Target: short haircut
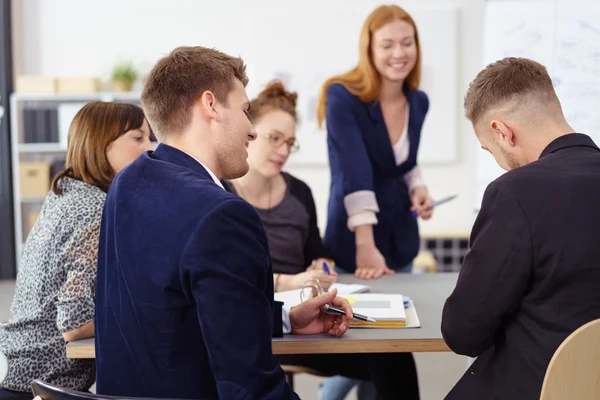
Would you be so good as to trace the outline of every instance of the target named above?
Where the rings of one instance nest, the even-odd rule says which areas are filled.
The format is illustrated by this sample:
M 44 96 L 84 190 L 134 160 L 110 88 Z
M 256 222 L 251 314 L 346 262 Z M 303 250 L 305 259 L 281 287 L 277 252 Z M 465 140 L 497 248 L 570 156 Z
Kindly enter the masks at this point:
M 545 67 L 541 64 L 532 60 L 524 58 L 507 57 L 489 65 L 479 73 L 470 85 L 464 100 L 465 115 L 473 124 L 477 124 L 482 116 L 492 109 L 504 106 L 509 102 L 535 94 L 538 99 L 543 98 L 547 101 L 560 104 L 553 87 L 552 81 Z
M 226 103 L 227 97 L 233 86 L 234 78 L 240 80 L 245 87 L 247 84 L 246 67 L 242 59 L 230 56 L 217 50 L 197 46 L 195 47 L 179 47 L 175 49 L 168 55 L 157 62 L 145 80 L 141 100 L 147 118 L 154 132 L 159 140 L 163 140 L 169 132 L 179 132 L 186 128 L 191 121 L 191 109 L 205 91 L 211 91 L 219 102 Z

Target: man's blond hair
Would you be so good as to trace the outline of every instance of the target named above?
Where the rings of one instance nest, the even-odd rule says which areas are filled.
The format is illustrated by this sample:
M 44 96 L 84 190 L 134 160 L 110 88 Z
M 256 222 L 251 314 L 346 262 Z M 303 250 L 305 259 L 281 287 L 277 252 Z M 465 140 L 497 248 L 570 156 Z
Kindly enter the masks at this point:
M 489 65 L 479 73 L 471 83 L 464 100 L 465 115 L 475 126 L 487 112 L 494 109 L 510 106 L 516 111 L 520 110 L 524 102 L 534 102 L 537 107 L 560 107 L 560 103 L 554 90 L 552 81 L 545 67 L 541 64 L 530 59 L 522 58 L 508 57 Z
M 157 62 L 146 79 L 141 96 L 141 101 L 149 123 L 159 140 L 164 140 L 168 132 L 178 132 L 184 129 L 190 123 L 192 116 L 192 108 L 204 91 L 209 90 L 213 92 L 218 101 L 225 103 L 234 83 L 234 78 L 240 80 L 245 87 L 248 82 L 245 64 L 241 58 L 230 56 L 214 49 L 197 46 L 193 47 L 182 46 L 175 49 L 168 55 Z

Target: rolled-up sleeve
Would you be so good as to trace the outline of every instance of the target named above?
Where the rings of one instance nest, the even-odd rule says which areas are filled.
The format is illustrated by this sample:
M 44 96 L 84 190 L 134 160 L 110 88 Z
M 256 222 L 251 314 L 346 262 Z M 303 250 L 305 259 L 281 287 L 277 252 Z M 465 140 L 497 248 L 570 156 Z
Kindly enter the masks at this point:
M 76 231 L 67 244 L 65 252 L 65 267 L 67 271 L 66 280 L 59 293 L 57 304 L 57 327 L 62 333 L 79 328 L 94 319 L 94 307 L 96 272 L 98 256 L 98 246 L 101 216 L 101 215 Z
M 379 210 L 373 186 L 373 174 L 371 163 L 357 119 L 356 114 L 357 99 L 353 96 L 342 86 L 338 84 L 332 84 L 327 91 L 327 99 L 326 114 L 328 139 L 330 146 L 330 155 L 340 166 L 343 172 L 343 184 L 345 196 L 344 203 L 348 217 L 348 228 L 353 231 L 357 226 L 367 224 L 377 224 L 376 214 Z
M 358 191 L 345 196 L 344 201 L 345 208 L 348 215 L 348 228 L 352 231 L 358 226 L 368 224 L 376 224 L 378 221 L 376 215 L 379 210 L 378 204 L 375 195 L 374 191 Z
M 408 187 L 410 193 L 417 187 L 424 187 L 425 185 L 420 166 L 416 165 L 414 168 L 404 175 L 405 181 Z

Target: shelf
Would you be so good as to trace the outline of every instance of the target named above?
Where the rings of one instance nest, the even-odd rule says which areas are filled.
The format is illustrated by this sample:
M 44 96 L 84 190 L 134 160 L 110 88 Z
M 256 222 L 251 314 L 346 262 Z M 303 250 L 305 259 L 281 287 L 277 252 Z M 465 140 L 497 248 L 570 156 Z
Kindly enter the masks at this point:
M 139 100 L 141 96 L 141 92 L 96 92 L 94 93 L 84 93 L 78 94 L 56 93 L 13 93 L 13 97 L 18 101 L 54 101 L 58 102 L 71 101 L 92 101 L 97 100 L 108 101 L 131 100 Z
M 24 144 L 19 144 L 17 148 L 19 153 L 63 153 L 67 151 L 67 148 L 60 143 L 28 143 Z M 158 146 L 159 142 L 152 141 L 151 143 L 155 149 Z
M 23 144 L 18 144 L 17 149 L 19 153 L 48 153 L 61 152 L 65 152 L 68 150 L 60 143 L 25 143 Z
M 68 150 L 66 142 L 26 143 L 19 142 L 24 136 L 24 113 L 26 109 L 39 107 L 44 108 L 60 109 L 63 105 L 67 105 L 95 101 L 115 102 L 141 104 L 141 95 L 140 91 L 128 92 L 117 92 L 103 91 L 105 92 L 83 93 L 14 93 L 10 94 L 11 140 L 13 144 L 12 153 L 13 204 L 14 224 L 14 237 L 20 239 L 24 233 L 29 232 L 29 228 L 23 219 L 28 208 L 37 209 L 43 205 L 45 197 L 20 197 L 20 162 L 24 159 L 53 159 L 59 156 L 63 159 Z M 25 241 L 15 240 L 15 247 L 17 271 L 21 261 L 22 251 Z M 59 120 L 59 139 L 63 137 L 60 130 L 66 128 L 61 126 Z M 72 118 L 71 110 L 64 110 L 68 112 L 65 118 Z M 152 142 L 154 149 L 159 143 Z M 43 137 L 42 140 L 50 140 L 50 137 Z
M 44 202 L 45 198 L 46 197 L 21 197 L 21 203 L 32 204 L 40 204 Z

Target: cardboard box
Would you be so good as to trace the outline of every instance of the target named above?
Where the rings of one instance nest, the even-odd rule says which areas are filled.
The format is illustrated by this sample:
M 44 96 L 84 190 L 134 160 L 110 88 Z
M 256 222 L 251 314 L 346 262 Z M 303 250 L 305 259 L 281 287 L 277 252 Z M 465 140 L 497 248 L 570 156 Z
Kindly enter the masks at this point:
M 44 94 L 55 93 L 57 89 L 57 82 L 56 78 L 50 77 L 39 76 L 29 75 L 21 75 L 16 78 L 16 85 L 15 89 L 17 93 L 23 93 Z
M 19 164 L 20 188 L 20 193 L 21 197 L 45 198 L 49 191 L 51 186 L 51 163 L 47 162 L 22 162 Z
M 93 77 L 62 77 L 57 79 L 57 93 L 63 93 L 72 94 L 93 93 L 98 92 L 100 88 L 100 79 Z

